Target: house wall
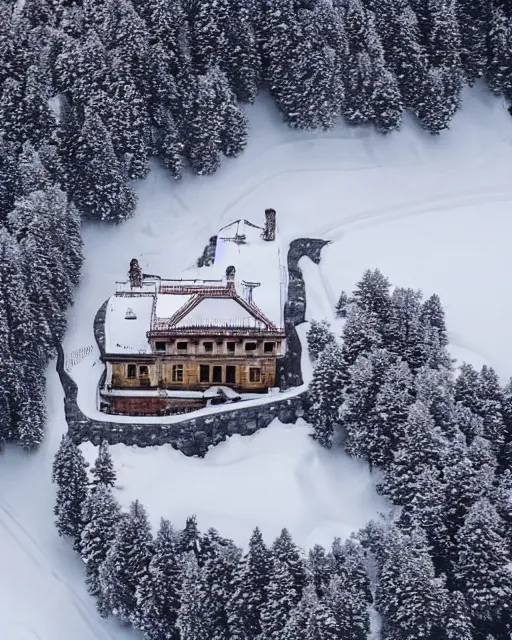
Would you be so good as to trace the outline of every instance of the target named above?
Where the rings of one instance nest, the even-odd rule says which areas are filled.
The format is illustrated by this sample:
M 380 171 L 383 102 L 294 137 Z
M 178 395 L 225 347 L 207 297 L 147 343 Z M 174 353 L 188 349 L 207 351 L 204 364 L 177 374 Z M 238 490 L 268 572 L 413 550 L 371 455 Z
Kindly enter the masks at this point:
M 273 342 L 274 347 L 271 354 L 277 357 L 285 354 L 285 342 L 284 338 L 257 338 L 235 337 L 216 338 L 214 337 L 196 338 L 190 337 L 179 337 L 170 339 L 152 340 L 152 351 L 163 355 L 182 356 L 230 356 L 245 357 L 248 352 L 245 345 L 252 343 L 256 343 L 256 349 L 249 352 L 253 355 L 268 356 L 268 352 L 265 352 L 265 343 L 272 344 Z M 165 342 L 165 350 L 157 349 L 157 343 L 161 344 Z M 204 343 L 211 343 L 211 351 L 207 351 Z M 178 349 L 178 345 L 186 344 L 186 349 Z M 228 349 L 228 343 L 234 346 L 234 351 Z
M 202 358 L 167 358 L 163 356 L 150 363 L 145 359 L 142 365 L 135 360 L 131 362 L 112 362 L 112 379 L 111 383 L 114 388 L 133 388 L 156 387 L 176 389 L 204 389 L 217 384 L 232 386 L 242 391 L 263 391 L 275 385 L 276 373 L 276 359 L 253 356 L 242 359 L 220 357 Z M 183 366 L 182 380 L 173 379 L 173 369 L 175 365 Z M 201 381 L 200 374 L 202 364 L 210 367 L 208 381 Z M 227 367 L 234 367 L 235 375 L 234 383 L 227 380 Z M 130 365 L 134 365 L 136 369 L 136 377 L 131 379 L 128 375 Z M 220 367 L 221 379 L 214 377 L 214 367 Z M 140 375 L 141 367 L 147 367 L 148 376 Z M 251 378 L 251 369 L 254 370 Z

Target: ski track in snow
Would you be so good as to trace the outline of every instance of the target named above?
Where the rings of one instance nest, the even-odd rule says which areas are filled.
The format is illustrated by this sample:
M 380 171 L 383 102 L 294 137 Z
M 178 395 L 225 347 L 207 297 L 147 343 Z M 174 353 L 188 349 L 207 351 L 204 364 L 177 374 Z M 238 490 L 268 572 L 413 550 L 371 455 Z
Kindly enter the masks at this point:
M 454 120 L 451 130 L 434 139 L 406 119 L 402 133 L 381 137 L 368 128 L 340 127 L 326 134 L 298 133 L 287 129 L 267 98 L 247 109 L 252 130 L 246 152 L 237 160 L 226 160 L 215 178 L 186 177 L 178 183 L 168 179 L 162 169 L 153 169 L 145 181 L 138 183 L 139 205 L 135 218 L 117 227 L 84 225 L 86 265 L 74 308 L 70 310 L 70 326 L 64 345 L 74 369 L 98 354 L 95 343 L 92 353 L 85 353 L 93 342 L 92 321 L 98 307 L 112 291 L 115 279 L 122 278 L 132 255 L 144 257 L 141 263 L 168 277 L 191 264 L 217 229 L 234 218 L 259 216 L 267 205 L 276 207 L 282 235 L 288 240 L 306 236 L 331 240 L 320 265 L 301 260 L 306 282 L 308 318 L 334 320 L 333 308 L 341 285 L 349 290 L 361 273 L 346 273 L 351 265 L 335 261 L 334 254 L 344 255 L 359 235 L 374 230 L 373 246 L 358 240 L 363 256 L 350 254 L 358 268 L 376 267 L 388 255 L 378 244 L 381 232 L 391 238 L 390 224 L 397 232 L 412 220 L 416 226 L 436 219 L 440 229 L 452 220 L 464 221 L 465 208 L 480 207 L 485 217 L 488 209 L 512 202 L 509 168 L 512 163 L 512 130 L 510 117 L 496 98 L 476 87 Z M 36 454 L 21 454 L 8 448 L 0 462 L 0 640 L 125 640 L 138 635 L 98 617 L 93 600 L 87 596 L 80 561 L 53 529 L 51 462 L 64 428 L 62 393 L 54 370 L 49 375 L 48 439 Z M 336 505 L 343 499 L 356 511 L 360 494 L 357 485 L 341 498 L 326 457 L 299 449 L 303 455 L 289 474 L 309 511 L 294 521 L 290 531 L 299 538 L 337 535 Z M 493 364 L 499 356 L 499 347 L 505 344 L 503 329 L 495 326 L 496 342 L 483 343 L 480 332 L 467 332 L 463 321 L 449 325 L 452 352 L 459 358 L 472 358 Z M 251 451 L 241 446 L 224 446 L 222 456 L 212 452 L 197 468 L 241 469 L 242 465 L 263 465 L 271 459 L 254 439 Z M 140 456 L 123 458 L 121 471 L 129 479 L 141 474 Z M 511 316 L 507 308 L 485 308 L 494 326 Z M 413 279 L 424 273 L 416 269 L 408 286 L 438 287 L 444 274 L 420 284 Z M 409 277 L 408 265 L 399 265 L 393 277 L 396 285 Z M 448 312 L 455 312 L 465 298 L 447 299 Z M 451 229 L 445 231 L 461 244 L 466 242 L 465 228 L 460 228 L 460 237 Z M 501 273 L 509 273 L 509 262 L 495 262 Z M 37 596 L 32 604 L 28 587 L 37 585 Z M 364 482 L 364 477 L 353 467 L 354 482 Z M 127 484 L 121 491 L 135 494 L 137 488 Z M 314 477 L 323 491 L 311 489 Z M 512 295 L 502 274 L 505 295 Z M 478 258 L 485 247 L 473 247 Z M 221 505 L 208 505 L 213 510 L 223 512 Z M 229 528 L 220 534 L 236 537 Z M 303 339 L 306 322 L 298 331 Z M 506 226 L 498 237 L 507 236 Z M 423 271 L 436 271 L 426 264 Z M 440 224 L 439 214 L 446 216 Z

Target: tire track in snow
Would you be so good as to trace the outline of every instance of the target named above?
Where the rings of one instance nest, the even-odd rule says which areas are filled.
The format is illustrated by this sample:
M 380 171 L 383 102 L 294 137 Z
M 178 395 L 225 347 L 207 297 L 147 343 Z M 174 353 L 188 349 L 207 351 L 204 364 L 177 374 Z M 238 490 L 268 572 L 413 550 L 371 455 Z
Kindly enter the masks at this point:
M 351 215 L 346 218 L 337 226 L 330 225 L 316 230 L 316 235 L 325 239 L 333 241 L 339 240 L 350 229 L 367 227 L 391 220 L 416 216 L 431 212 L 436 212 L 482 204 L 512 202 L 512 188 L 505 186 L 504 187 L 450 192 L 439 196 L 406 202 L 401 205 L 392 205 L 374 208 Z
M 90 630 L 93 637 L 97 639 L 115 640 L 114 636 L 106 629 L 100 626 L 99 622 L 94 625 L 93 621 L 97 614 L 94 608 L 86 603 L 74 589 L 72 585 L 59 573 L 53 568 L 49 559 L 44 551 L 31 534 L 4 501 L 0 501 L 0 514 L 7 518 L 0 518 L 0 526 L 20 549 L 27 558 L 27 555 L 41 574 L 47 574 L 64 587 L 69 594 L 75 610 Z M 6 519 L 10 522 L 11 526 L 6 523 Z M 34 636 L 39 637 L 32 629 Z

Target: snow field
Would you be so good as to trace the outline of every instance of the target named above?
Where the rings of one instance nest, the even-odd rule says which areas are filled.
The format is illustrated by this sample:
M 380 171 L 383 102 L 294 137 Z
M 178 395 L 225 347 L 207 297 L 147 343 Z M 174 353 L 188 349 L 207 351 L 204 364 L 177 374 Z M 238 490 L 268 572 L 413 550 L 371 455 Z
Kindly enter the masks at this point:
M 335 536 L 346 538 L 378 513 L 388 511 L 385 501 L 375 493 L 373 482 L 366 465 L 347 457 L 342 451 L 330 452 L 324 450 L 311 439 L 309 426 L 302 421 L 295 425 L 283 425 L 277 419 L 268 427 L 249 437 L 234 436 L 209 451 L 204 459 L 188 458 L 168 445 L 141 449 L 117 444 L 110 448 L 117 474 L 116 495 L 124 508 L 137 497 L 147 507 L 153 528 L 157 528 L 161 517 L 169 518 L 175 527 L 182 528 L 188 515 L 197 514 L 199 528 L 204 532 L 210 527 L 216 527 L 221 534 L 232 538 L 239 545 L 246 546 L 254 527 L 259 526 L 267 543 L 271 543 L 283 527 L 287 527 L 299 545 L 307 549 L 317 543 L 329 546 Z M 87 460 L 93 465 L 98 449 L 88 442 L 80 446 Z

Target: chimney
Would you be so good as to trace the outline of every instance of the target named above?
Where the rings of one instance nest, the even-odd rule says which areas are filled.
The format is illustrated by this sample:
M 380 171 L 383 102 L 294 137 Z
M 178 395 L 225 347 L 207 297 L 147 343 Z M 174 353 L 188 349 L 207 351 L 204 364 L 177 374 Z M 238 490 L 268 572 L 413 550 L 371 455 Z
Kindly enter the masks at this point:
M 139 264 L 137 259 L 133 258 L 130 262 L 129 277 L 131 288 L 142 288 L 142 272 Z
M 263 234 L 263 239 L 266 241 L 275 241 L 276 225 L 276 211 L 270 208 L 265 210 L 265 226 Z
M 226 277 L 227 285 L 228 289 L 234 289 L 235 287 L 235 277 L 236 271 L 235 267 L 232 265 L 226 268 Z

